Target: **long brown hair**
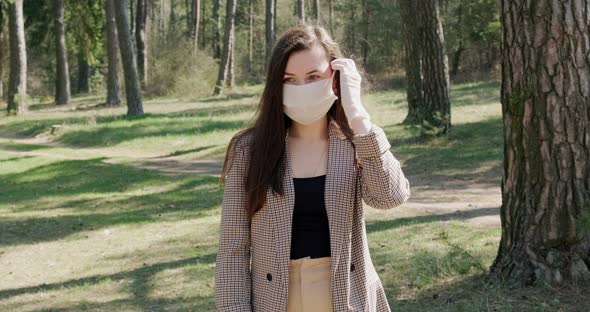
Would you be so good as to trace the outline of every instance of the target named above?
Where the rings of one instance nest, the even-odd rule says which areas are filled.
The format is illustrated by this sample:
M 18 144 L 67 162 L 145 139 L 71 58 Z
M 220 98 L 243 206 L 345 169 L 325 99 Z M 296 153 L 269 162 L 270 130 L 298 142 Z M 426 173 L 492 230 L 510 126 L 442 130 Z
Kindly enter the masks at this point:
M 250 142 L 248 159 L 250 160 L 244 183 L 247 194 L 246 209 L 250 218 L 265 204 L 268 187 L 272 187 L 273 192 L 284 196 L 283 181 L 286 169 L 284 150 L 286 132 L 293 122 L 283 111 L 282 97 L 284 72 L 290 55 L 294 52 L 311 48 L 315 45 L 319 45 L 324 48 L 330 61 L 343 57 L 339 45 L 331 38 L 326 29 L 319 25 L 301 22 L 283 33 L 274 45 L 267 67 L 266 83 L 257 109 L 254 125 L 238 132 L 231 139 L 227 149 L 222 171 L 220 182 L 224 184 L 227 171 L 227 162 L 237 141 L 245 135 L 252 135 Z M 329 110 L 327 114 L 335 120 L 343 134 L 351 141 L 353 135 L 339 97 Z M 340 96 L 339 71 L 337 71 L 334 78 L 337 82 L 338 94 Z

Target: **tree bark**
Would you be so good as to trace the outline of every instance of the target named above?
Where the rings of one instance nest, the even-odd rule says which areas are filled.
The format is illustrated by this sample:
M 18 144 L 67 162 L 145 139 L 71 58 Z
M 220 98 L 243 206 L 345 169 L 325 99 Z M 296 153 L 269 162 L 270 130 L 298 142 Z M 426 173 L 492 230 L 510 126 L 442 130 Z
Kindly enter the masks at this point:
M 253 46 L 254 26 L 253 22 L 254 16 L 254 0 L 249 0 L 249 21 L 248 42 L 248 62 L 247 66 L 248 68 L 248 72 L 251 76 L 253 73 Z
M 234 39 L 235 28 L 234 26 L 235 16 L 236 12 L 237 0 L 227 0 L 226 9 L 226 23 L 224 38 L 224 43 L 222 55 L 220 62 L 218 77 L 213 95 L 217 95 L 221 94 L 224 87 L 228 82 L 227 81 L 230 69 Z M 231 78 L 229 82 L 231 84 Z
M 176 22 L 177 18 L 175 6 L 175 0 L 170 0 L 170 11 L 168 25 L 168 35 L 172 36 L 176 36 Z
M 417 7 L 416 1 L 412 0 L 400 0 L 400 11 L 404 48 L 404 60 L 406 83 L 406 95 L 408 106 L 408 112 L 403 123 L 410 124 L 421 123 L 424 117 L 423 106 L 422 65 L 420 48 L 418 44 L 419 38 L 417 19 L 416 15 Z
M 10 59 L 10 71 L 7 110 L 9 114 L 19 114 L 25 112 L 26 108 L 27 86 L 26 82 L 27 76 L 26 42 L 25 37 L 23 11 L 23 0 L 14 0 L 8 4 L 9 22 Z
M 148 62 L 147 49 L 147 36 L 146 31 L 147 27 L 147 0 L 136 0 L 136 12 L 135 33 L 137 52 L 137 68 L 140 80 L 141 88 L 144 89 L 147 83 L 148 77 L 147 66 Z
M 78 56 L 78 93 L 89 93 L 89 83 L 90 67 L 88 61 L 87 53 L 83 47 L 81 47 Z
M 313 2 L 313 17 L 316 23 L 319 23 L 320 21 L 320 0 L 312 0 Z
M 213 0 L 213 21 L 215 22 L 214 27 L 214 31 L 215 35 L 212 44 L 214 54 L 214 58 L 219 59 L 221 58 L 221 25 L 220 2 L 222 0 Z
M 199 31 L 200 19 L 200 0 L 192 0 L 192 11 L 191 13 L 192 17 L 191 30 L 192 38 L 194 41 L 194 51 L 198 50 Z
M 4 95 L 4 83 L 3 79 L 4 75 L 4 65 L 3 67 L 4 61 L 4 42 L 5 34 L 3 25 L 4 25 L 5 12 L 4 11 L 4 5 L 0 3 L 0 103 L 2 102 Z
M 203 51 L 206 48 L 207 44 L 207 37 L 208 31 L 207 33 L 208 27 L 208 20 L 210 20 L 208 17 L 207 6 L 203 2 L 202 7 L 202 11 L 200 14 L 201 16 L 200 21 L 200 29 L 201 35 L 199 36 L 201 41 L 200 46 Z
M 590 36 L 588 19 L 584 12 L 590 5 L 590 0 L 573 1 L 566 5 L 558 0 L 544 1 L 502 0 L 502 79 L 501 96 L 504 130 L 504 162 L 502 184 L 502 204 L 500 212 L 502 227 L 502 234 L 497 256 L 490 269 L 490 277 L 504 282 L 513 287 L 548 284 L 553 285 L 590 281 L 590 130 L 590 61 L 587 57 L 590 47 L 584 43 Z
M 424 120 L 428 122 L 432 128 L 436 129 L 437 134 L 447 134 L 451 126 L 451 117 L 449 91 L 450 85 L 448 59 L 446 52 L 443 30 L 439 12 L 438 0 L 432 0 L 430 1 L 417 1 L 418 7 L 417 13 L 419 17 L 420 38 L 419 39 L 419 48 L 422 52 L 423 88 L 423 98 L 425 113 Z
M 369 28 L 370 24 L 369 22 L 370 16 L 370 12 L 368 0 L 362 0 L 362 4 L 363 12 L 362 10 L 363 26 L 363 43 L 362 48 L 363 64 L 366 68 L 368 61 L 369 39 L 369 35 L 370 33 Z
M 275 31 L 274 24 L 275 15 L 274 17 L 275 12 L 274 8 L 275 4 L 275 0 L 266 0 L 266 16 L 265 20 L 266 24 L 266 56 L 267 64 L 270 57 L 274 43 L 275 37 Z
M 164 3 L 164 1 L 160 1 L 160 7 L 159 5 L 160 10 L 158 27 L 160 35 L 159 37 L 160 39 L 160 43 L 163 44 L 166 42 L 166 37 L 168 37 L 164 35 L 166 30 L 165 25 L 166 21 L 165 20 L 166 13 Z
M 105 0 L 105 15 L 107 19 L 106 27 L 107 31 L 107 40 L 106 44 L 107 48 L 108 68 L 107 79 L 107 95 L 106 106 L 119 106 L 121 101 L 120 96 L 118 69 L 119 59 L 118 55 L 119 51 L 118 42 L 117 31 L 115 17 L 115 0 Z
M 234 60 L 235 54 L 235 39 L 231 41 L 230 46 L 230 56 L 228 65 L 228 69 L 227 80 L 226 78 L 227 84 L 225 85 L 231 89 L 233 89 L 235 85 L 235 73 L 234 69 L 235 63 L 234 65 L 235 58 Z
M 132 116 L 143 115 L 143 110 L 141 94 L 135 54 L 128 23 L 129 20 L 127 14 L 128 0 L 115 0 L 115 10 L 118 38 L 124 72 L 127 104 L 127 115 Z
M 55 0 L 54 5 L 54 18 L 56 53 L 56 59 L 55 102 L 56 105 L 64 105 L 69 103 L 71 96 L 69 70 L 65 36 L 64 13 L 65 0 Z
M 463 34 L 462 32 L 459 32 L 458 45 L 453 55 L 450 73 L 450 77 L 452 78 L 456 77 L 459 72 L 460 64 L 462 55 L 465 50 Z M 457 22 L 458 25 L 463 25 L 464 21 L 464 10 L 465 4 L 464 0 L 463 0 L 458 3 L 458 6 L 456 10 Z
M 297 0 L 297 6 L 298 20 L 301 21 L 305 21 L 305 1 L 303 0 Z
M 194 20 L 193 13 L 194 12 L 193 7 L 194 3 L 192 2 L 195 0 L 184 0 L 186 12 L 185 15 L 186 26 L 187 32 L 187 36 L 190 37 L 192 36 L 193 26 L 193 18 Z

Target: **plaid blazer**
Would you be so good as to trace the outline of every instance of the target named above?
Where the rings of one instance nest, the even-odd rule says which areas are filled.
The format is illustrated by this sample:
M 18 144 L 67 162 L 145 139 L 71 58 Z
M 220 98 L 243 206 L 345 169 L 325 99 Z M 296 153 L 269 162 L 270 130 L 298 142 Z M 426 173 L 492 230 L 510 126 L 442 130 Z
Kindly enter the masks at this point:
M 325 203 L 329 221 L 331 257 L 331 275 L 334 312 L 359 311 L 382 312 L 391 311 L 380 279 L 371 260 L 367 240 L 362 200 L 368 205 L 377 209 L 391 209 L 404 203 L 410 196 L 410 185 L 403 173 L 399 162 L 390 151 L 391 146 L 382 128 L 374 124 L 368 134 L 354 134 L 352 142 L 343 135 L 334 119 L 329 116 L 329 143 L 325 190 Z M 269 186 L 265 205 L 254 215 L 250 224 L 247 220 L 247 213 L 244 207 L 246 199 L 243 180 L 248 168 L 248 148 L 251 138 L 247 137 L 236 144 L 235 152 L 228 159 L 229 168 L 224 187 L 219 241 L 215 272 L 215 302 L 217 311 L 239 311 L 272 312 L 285 311 L 287 303 L 292 217 L 295 196 L 292 178 L 291 160 L 287 145 L 288 131 L 285 140 L 286 170 L 284 182 L 285 196 L 276 195 Z M 354 156 L 358 161 L 358 166 L 354 166 Z

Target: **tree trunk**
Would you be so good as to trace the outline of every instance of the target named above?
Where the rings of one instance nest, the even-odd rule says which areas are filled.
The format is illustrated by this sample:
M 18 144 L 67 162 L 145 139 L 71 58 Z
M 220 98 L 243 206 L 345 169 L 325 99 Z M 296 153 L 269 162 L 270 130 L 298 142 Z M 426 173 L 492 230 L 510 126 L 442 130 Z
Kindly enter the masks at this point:
M 459 72 L 459 68 L 461 60 L 461 57 L 464 51 L 466 50 L 462 39 L 460 39 L 456 50 L 453 54 L 452 63 L 450 74 L 451 77 L 455 77 L 457 76 Z
M 193 18 L 194 20 L 193 13 L 194 12 L 193 7 L 194 3 L 192 2 L 195 0 L 184 0 L 185 8 L 186 9 L 185 16 L 186 25 L 187 33 L 187 37 L 191 37 L 192 36 L 193 26 Z
M 200 0 L 192 0 L 192 26 L 191 30 L 192 38 L 194 41 L 194 51 L 198 50 L 199 31 L 200 17 Z
M 303 0 L 297 0 L 297 6 L 298 20 L 301 21 L 305 21 L 305 1 Z
M 107 33 L 107 40 L 106 44 L 107 48 L 108 68 L 107 79 L 107 95 L 106 106 L 119 106 L 121 101 L 120 96 L 118 72 L 119 57 L 118 56 L 119 51 L 115 15 L 114 2 L 117 0 L 105 0 L 105 8 L 107 21 L 106 25 Z
M 590 148 L 590 60 L 586 57 L 590 52 L 589 46 L 582 43 L 590 36 L 587 17 L 584 12 L 590 5 L 590 0 L 573 1 L 566 6 L 559 0 L 545 1 L 503 0 L 502 5 L 502 82 L 501 95 L 504 129 L 504 157 L 501 216 L 502 234 L 497 256 L 490 269 L 490 278 L 503 281 L 512 287 L 547 284 L 552 285 L 590 281 Z
M 275 37 L 274 20 L 275 19 L 274 15 L 275 11 L 274 9 L 275 1 L 273 0 L 266 0 L 266 16 L 265 20 L 266 24 L 266 56 L 267 64 L 271 55 Z
M 83 47 L 81 47 L 78 56 L 78 93 L 89 93 L 89 83 L 90 67 L 88 63 L 87 53 Z
M 26 109 L 26 96 L 27 87 L 26 83 L 27 75 L 27 62 L 23 12 L 23 0 L 14 0 L 8 4 L 9 22 L 10 58 L 10 71 L 7 110 L 9 114 L 18 114 L 23 113 Z
M 459 31 L 458 36 L 459 36 L 458 40 L 458 44 L 457 48 L 453 54 L 452 63 L 451 65 L 450 76 L 452 78 L 456 77 L 459 72 L 460 65 L 462 53 L 465 51 L 463 33 Z M 464 21 L 464 8 L 465 4 L 463 0 L 458 3 L 458 6 L 456 10 L 457 22 L 458 25 L 463 25 Z
M 363 22 L 363 38 L 364 36 L 362 48 L 363 62 L 363 64 L 366 68 L 368 61 L 369 39 L 369 32 L 370 34 L 369 27 L 370 11 L 369 7 L 368 0 L 363 0 L 362 6 L 363 8 L 362 14 Z
M 127 115 L 132 116 L 143 115 L 143 110 L 141 94 L 135 54 L 128 23 L 129 20 L 127 14 L 128 0 L 115 0 L 116 5 L 115 7 L 116 19 L 118 38 L 124 72 L 127 103 Z
M 404 60 L 406 83 L 406 95 L 408 106 L 408 113 L 404 120 L 406 124 L 420 124 L 424 118 L 423 106 L 422 67 L 420 49 L 418 43 L 419 37 L 416 13 L 417 7 L 415 0 L 400 0 L 400 13 L 403 36 L 404 50 Z
M 235 39 L 231 41 L 230 46 L 230 55 L 228 67 L 227 82 L 227 86 L 228 86 L 230 90 L 234 88 L 235 84 L 235 73 L 234 69 L 235 43 Z
M 64 13 L 65 0 L 55 0 L 54 5 L 54 18 L 56 53 L 56 57 L 55 104 L 58 105 L 64 105 L 69 103 L 71 96 L 69 70 L 65 36 Z
M 232 54 L 234 39 L 234 24 L 235 16 L 236 12 L 237 0 L 227 0 L 226 9 L 226 16 L 224 40 L 223 51 L 221 60 L 220 60 L 218 77 L 214 92 L 214 95 L 218 95 L 222 93 L 222 88 L 229 82 L 227 82 Z
M 202 50 L 206 49 L 207 44 L 208 24 L 208 20 L 210 20 L 208 17 L 207 6 L 204 2 L 202 5 L 202 12 L 199 14 L 201 15 L 200 22 L 201 20 L 200 31 L 201 35 L 199 36 L 200 38 L 200 46 Z
M 320 21 L 320 0 L 312 0 L 313 2 L 313 17 L 316 23 L 319 23 Z
M 214 58 L 219 59 L 221 58 L 221 22 L 220 5 L 220 1 L 222 0 L 213 0 L 213 12 L 214 30 L 215 34 L 214 39 L 212 43 L 213 44 Z
M 356 54 L 356 32 L 357 32 L 355 27 L 356 23 L 356 5 L 354 2 L 349 4 L 350 14 L 350 18 L 349 29 L 347 32 L 348 42 L 348 46 L 351 54 Z
M 168 30 L 168 34 L 172 36 L 176 36 L 176 22 L 177 18 L 176 11 L 175 0 L 171 0 L 170 3 L 170 14 Z
M 248 62 L 247 66 L 248 68 L 248 72 L 251 76 L 253 73 L 253 43 L 254 27 L 253 23 L 254 15 L 254 5 L 253 7 L 254 0 L 249 0 L 249 21 L 248 42 Z
M 159 9 L 160 7 L 159 21 L 158 26 L 160 37 L 159 35 L 160 41 L 162 45 L 166 42 L 166 35 L 164 35 L 166 30 L 165 25 L 166 21 L 165 20 L 166 13 L 164 3 L 165 2 L 161 0 L 159 4 L 160 4 Z
M 3 61 L 4 59 L 4 49 L 3 47 L 5 46 L 4 39 L 4 26 L 3 28 L 4 22 L 4 6 L 0 4 L 0 103 L 2 102 L 4 95 L 3 83 L 4 71 Z
M 135 33 L 137 52 L 137 68 L 140 80 L 141 88 L 144 89 L 146 85 L 148 76 L 147 71 L 147 37 L 146 33 L 147 17 L 147 0 L 136 0 L 136 12 Z
M 430 1 L 417 1 L 418 6 L 419 24 L 420 31 L 419 48 L 422 53 L 423 85 L 423 97 L 425 113 L 425 119 L 438 134 L 447 134 L 451 125 L 450 120 L 451 120 L 449 92 L 450 82 L 449 76 L 448 59 L 446 54 L 443 30 L 439 12 L 438 0 Z
M 135 21 L 136 1 L 138 0 L 130 0 L 129 5 L 129 11 L 130 13 L 128 19 L 129 17 L 130 29 L 130 33 L 132 40 L 136 40 L 135 39 Z M 133 41 L 134 44 L 136 43 Z

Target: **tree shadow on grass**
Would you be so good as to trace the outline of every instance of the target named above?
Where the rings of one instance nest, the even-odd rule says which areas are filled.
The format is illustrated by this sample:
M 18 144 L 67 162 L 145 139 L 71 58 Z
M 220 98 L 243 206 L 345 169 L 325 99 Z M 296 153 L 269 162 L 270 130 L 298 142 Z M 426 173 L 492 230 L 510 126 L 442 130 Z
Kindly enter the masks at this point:
M 155 121 L 145 124 L 138 122 L 121 124 L 116 126 L 100 127 L 95 127 L 91 129 L 68 132 L 63 134 L 57 141 L 73 147 L 99 147 L 119 144 L 139 138 L 144 139 L 149 138 L 175 136 L 199 136 L 213 132 L 240 128 L 244 124 L 240 121 L 200 120 L 179 122 L 175 123 L 165 119 L 159 121 Z
M 195 101 L 200 102 L 206 103 L 217 102 L 221 102 L 235 100 L 239 100 L 239 99 L 255 97 L 260 95 L 259 93 L 243 92 L 245 93 L 239 92 L 241 93 L 230 93 L 222 95 L 209 97 L 200 99 L 195 99 Z
M 503 124 L 501 118 L 492 118 L 479 122 L 453 125 L 450 133 L 447 138 L 438 138 L 421 136 L 417 134 L 404 138 L 390 140 L 394 154 L 409 155 L 404 161 L 403 169 L 405 174 L 413 176 L 424 174 L 430 174 L 444 177 L 449 175 L 437 173 L 443 170 L 455 172 L 474 170 L 493 164 L 491 170 L 499 170 L 503 157 Z M 396 125 L 383 128 L 388 133 L 394 134 L 403 125 Z M 480 175 L 488 175 L 485 173 L 465 174 L 464 178 L 474 178 Z M 493 174 L 501 176 L 501 171 Z
M 487 81 L 481 81 L 474 83 L 462 84 L 454 86 L 451 90 L 452 106 L 454 107 L 475 105 L 476 106 L 482 103 L 492 103 L 500 101 L 500 93 L 501 81 L 495 80 L 491 80 Z
M 392 298 L 394 294 L 389 294 L 392 310 L 396 309 L 400 311 L 484 311 L 561 311 L 584 312 L 588 311 L 587 300 L 587 294 L 590 288 L 585 286 L 581 287 L 566 286 L 561 289 L 545 287 L 529 287 L 518 289 L 510 289 L 499 284 L 487 284 L 486 279 L 487 272 L 467 275 L 453 279 L 449 282 L 441 282 L 419 291 L 414 298 L 402 299 Z
M 183 268 L 194 265 L 198 262 L 209 266 L 215 262 L 216 253 L 209 253 L 198 256 L 188 258 L 142 266 L 142 267 L 122 272 L 110 274 L 103 274 L 73 279 L 64 282 L 52 283 L 44 283 L 40 285 L 10 289 L 0 290 L 0 299 L 5 299 L 26 294 L 32 294 L 49 291 L 59 291 L 59 290 L 99 284 L 105 281 L 130 281 L 132 298 L 114 301 L 107 303 L 82 303 L 79 307 L 90 308 L 88 307 L 105 308 L 110 306 L 119 308 L 123 308 L 127 305 L 141 308 L 146 311 L 159 310 L 168 306 L 187 305 L 192 308 L 203 305 L 211 307 L 212 301 L 211 297 L 201 297 L 185 299 L 164 299 L 154 298 L 149 295 L 153 277 L 162 271 Z
M 499 207 L 484 207 L 486 208 L 481 208 L 462 211 L 455 211 L 457 212 L 420 216 L 399 218 L 387 220 L 366 220 L 366 229 L 367 233 L 377 232 L 394 229 L 405 226 L 443 221 L 458 221 L 485 216 L 497 216 L 499 213 Z
M 489 272 L 488 261 L 481 258 L 480 250 L 471 250 L 472 256 L 479 261 L 483 268 L 465 252 L 453 248 L 431 249 L 415 244 L 415 249 L 409 254 L 400 255 L 397 262 L 392 262 L 391 250 L 372 248 L 371 255 L 376 268 L 380 273 L 387 297 L 393 311 L 541 311 L 587 311 L 587 295 L 590 290 L 590 285 L 567 286 L 562 289 L 547 287 L 531 287 L 519 289 L 511 289 L 498 283 L 488 283 L 487 276 Z
M 6 163 L 15 161 L 19 161 L 27 159 L 30 159 L 34 157 L 35 156 L 31 156 L 27 155 L 28 156 L 21 156 L 4 158 L 0 158 L 0 163 Z M 3 149 L 0 143 L 0 150 Z
M 112 145 L 139 138 L 156 137 L 174 135 L 184 135 L 188 136 L 206 134 L 210 132 L 239 129 L 246 125 L 241 121 L 226 121 L 221 117 L 228 116 L 243 111 L 252 109 L 250 105 L 231 105 L 220 107 L 194 108 L 178 112 L 160 113 L 146 113 L 140 116 L 113 115 L 92 117 L 91 125 L 75 130 L 69 130 L 60 135 L 56 136 L 55 141 L 74 147 L 96 147 Z M 33 120 L 16 120 L 0 126 L 1 136 L 8 139 L 18 134 L 21 138 L 34 136 L 40 133 L 47 132 L 54 124 L 64 124 L 78 126 L 85 126 L 89 124 L 89 116 L 77 116 L 73 117 L 55 118 Z M 217 119 L 208 119 L 212 116 L 221 116 Z
M 12 151 L 34 151 L 46 149 L 52 147 L 47 145 L 39 144 L 27 144 L 23 143 L 7 142 L 0 142 L 0 148 L 1 150 Z M 22 159 L 26 156 L 20 156 L 19 159 Z
M 120 224 L 155 222 L 161 221 L 161 216 L 165 214 L 168 221 L 172 218 L 185 219 L 208 215 L 213 208 L 219 206 L 223 193 L 218 178 L 206 175 L 199 175 L 180 177 L 168 177 L 152 171 L 123 165 L 103 163 L 104 157 L 86 160 L 74 160 L 60 161 L 33 168 L 23 172 L 2 175 L 0 186 L 4 194 L 0 199 L 0 205 L 12 208 L 13 214 L 35 212 L 36 216 L 4 218 L 0 223 L 0 246 L 56 240 L 78 232 Z M 151 193 L 136 195 L 126 195 L 127 192 L 141 191 L 144 187 L 156 189 Z M 70 210 L 68 214 L 53 217 L 51 211 L 56 208 Z M 174 187 L 166 186 L 174 183 Z M 48 216 L 44 216 L 46 210 Z M 55 201 L 50 199 L 56 197 Z

